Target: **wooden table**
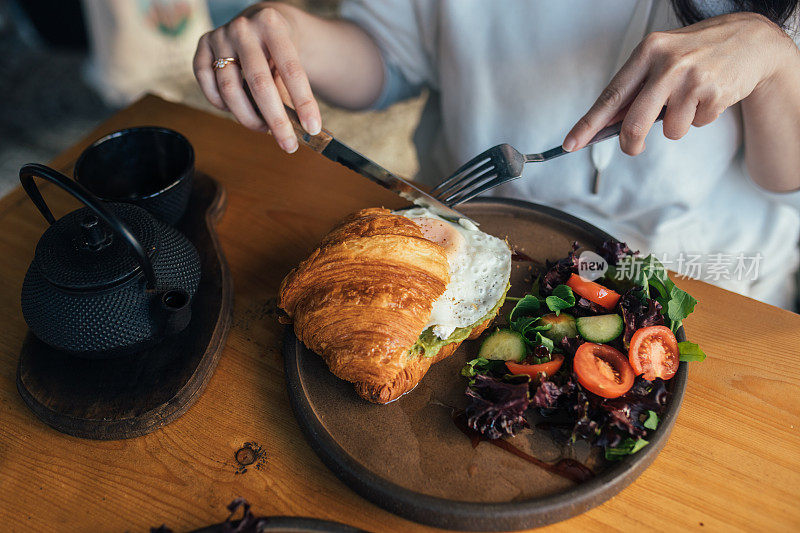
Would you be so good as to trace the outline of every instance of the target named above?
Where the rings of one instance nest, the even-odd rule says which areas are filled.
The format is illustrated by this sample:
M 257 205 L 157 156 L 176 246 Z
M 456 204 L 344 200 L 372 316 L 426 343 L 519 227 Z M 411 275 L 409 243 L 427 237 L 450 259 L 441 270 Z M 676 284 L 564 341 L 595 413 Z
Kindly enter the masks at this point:
M 282 370 L 280 328 L 271 313 L 281 277 L 310 250 L 338 218 L 359 208 L 373 205 L 400 206 L 398 199 L 365 179 L 303 148 L 292 156 L 281 153 L 268 135 L 250 132 L 231 121 L 149 96 L 113 117 L 51 164 L 68 173 L 79 152 L 92 140 L 112 130 L 135 125 L 158 124 L 182 131 L 196 147 L 198 169 L 222 181 L 228 192 L 228 209 L 218 230 L 235 280 L 235 320 L 222 359 L 204 394 L 184 416 L 157 432 L 126 441 L 89 441 L 63 435 L 42 424 L 25 406 L 16 391 L 14 379 L 17 359 L 26 329 L 19 307 L 20 286 L 45 222 L 20 189 L 0 200 L 0 414 L 0 522 L 2 531 L 145 531 L 164 522 L 178 532 L 224 520 L 226 504 L 239 495 L 250 501 L 259 514 L 305 515 L 336 520 L 375 531 L 424 529 L 362 500 L 328 471 L 304 440 L 289 406 Z M 632 485 L 610 501 L 574 519 L 551 526 L 551 530 L 754 529 L 769 531 L 800 529 L 800 316 L 696 281 L 679 282 L 701 302 L 686 324 L 689 338 L 701 344 L 710 357 L 702 364 L 692 364 L 685 401 L 671 438 L 652 466 Z M 238 473 L 233 453 L 249 441 L 264 447 L 262 466 Z M 44 193 L 57 215 L 73 208 L 75 204 L 51 186 Z

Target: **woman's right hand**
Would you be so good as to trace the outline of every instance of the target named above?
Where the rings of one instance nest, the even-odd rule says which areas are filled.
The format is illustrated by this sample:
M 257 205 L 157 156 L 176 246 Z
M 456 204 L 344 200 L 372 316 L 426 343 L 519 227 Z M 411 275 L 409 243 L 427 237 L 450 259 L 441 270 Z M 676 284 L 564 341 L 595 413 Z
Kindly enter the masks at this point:
M 254 130 L 271 131 L 281 148 L 290 154 L 298 149 L 298 142 L 291 123 L 284 109 L 284 98 L 295 108 L 304 129 L 313 136 L 321 131 L 320 112 L 293 38 L 294 29 L 291 20 L 293 7 L 283 4 L 261 3 L 247 9 L 228 23 L 202 36 L 199 41 L 193 64 L 195 75 L 205 96 L 215 107 L 232 113 L 241 124 Z M 231 63 L 220 69 L 214 69 L 212 64 L 217 58 L 237 57 L 239 64 Z M 245 91 L 245 81 L 259 110 L 254 109 Z

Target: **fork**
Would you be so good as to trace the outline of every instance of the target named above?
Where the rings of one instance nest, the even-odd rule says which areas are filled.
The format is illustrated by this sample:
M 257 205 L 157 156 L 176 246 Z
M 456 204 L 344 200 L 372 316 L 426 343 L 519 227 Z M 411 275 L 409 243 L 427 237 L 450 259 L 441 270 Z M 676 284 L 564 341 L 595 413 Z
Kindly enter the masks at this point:
M 488 190 L 520 177 L 525 163 L 534 162 L 545 162 L 568 153 L 560 145 L 538 154 L 522 154 L 509 144 L 500 144 L 483 152 L 466 163 L 431 190 L 431 194 L 449 207 L 463 203 Z M 622 122 L 618 122 L 602 129 L 588 142 L 586 146 L 618 136 L 621 130 Z M 665 107 L 658 116 L 656 122 L 662 120 L 665 112 Z

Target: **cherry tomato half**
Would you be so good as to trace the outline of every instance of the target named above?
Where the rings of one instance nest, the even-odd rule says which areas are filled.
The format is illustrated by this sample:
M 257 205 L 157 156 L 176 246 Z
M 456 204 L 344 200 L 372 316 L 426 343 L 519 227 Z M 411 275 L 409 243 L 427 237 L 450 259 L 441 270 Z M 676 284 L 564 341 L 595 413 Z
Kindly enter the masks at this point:
M 616 398 L 626 393 L 633 386 L 635 375 L 627 357 L 621 352 L 610 346 L 588 342 L 583 344 L 577 349 L 573 362 L 573 369 L 581 385 L 592 393 L 605 398 Z
M 620 298 L 618 293 L 606 287 L 595 282 L 586 280 L 578 275 L 573 273 L 568 280 L 566 284 L 577 294 L 584 298 L 609 310 L 613 310 Z
M 665 326 L 650 326 L 638 330 L 632 335 L 629 351 L 629 361 L 636 375 L 641 375 L 648 380 L 652 380 L 658 377 L 668 381 L 676 374 L 679 364 L 679 350 L 677 341 L 671 329 Z
M 545 363 L 535 364 L 516 363 L 511 361 L 506 361 L 506 366 L 511 374 L 520 375 L 527 375 L 534 379 L 541 373 L 551 376 L 559 370 L 564 361 L 564 356 L 561 354 L 552 354 L 552 360 Z

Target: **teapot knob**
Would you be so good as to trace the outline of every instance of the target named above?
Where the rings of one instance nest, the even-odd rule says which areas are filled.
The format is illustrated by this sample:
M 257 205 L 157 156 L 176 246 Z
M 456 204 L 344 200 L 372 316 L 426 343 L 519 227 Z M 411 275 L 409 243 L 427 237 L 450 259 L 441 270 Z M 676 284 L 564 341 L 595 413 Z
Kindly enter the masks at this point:
M 89 215 L 80 221 L 83 246 L 91 250 L 96 251 L 108 246 L 111 242 L 111 236 L 100 222 L 97 216 L 93 215 Z

